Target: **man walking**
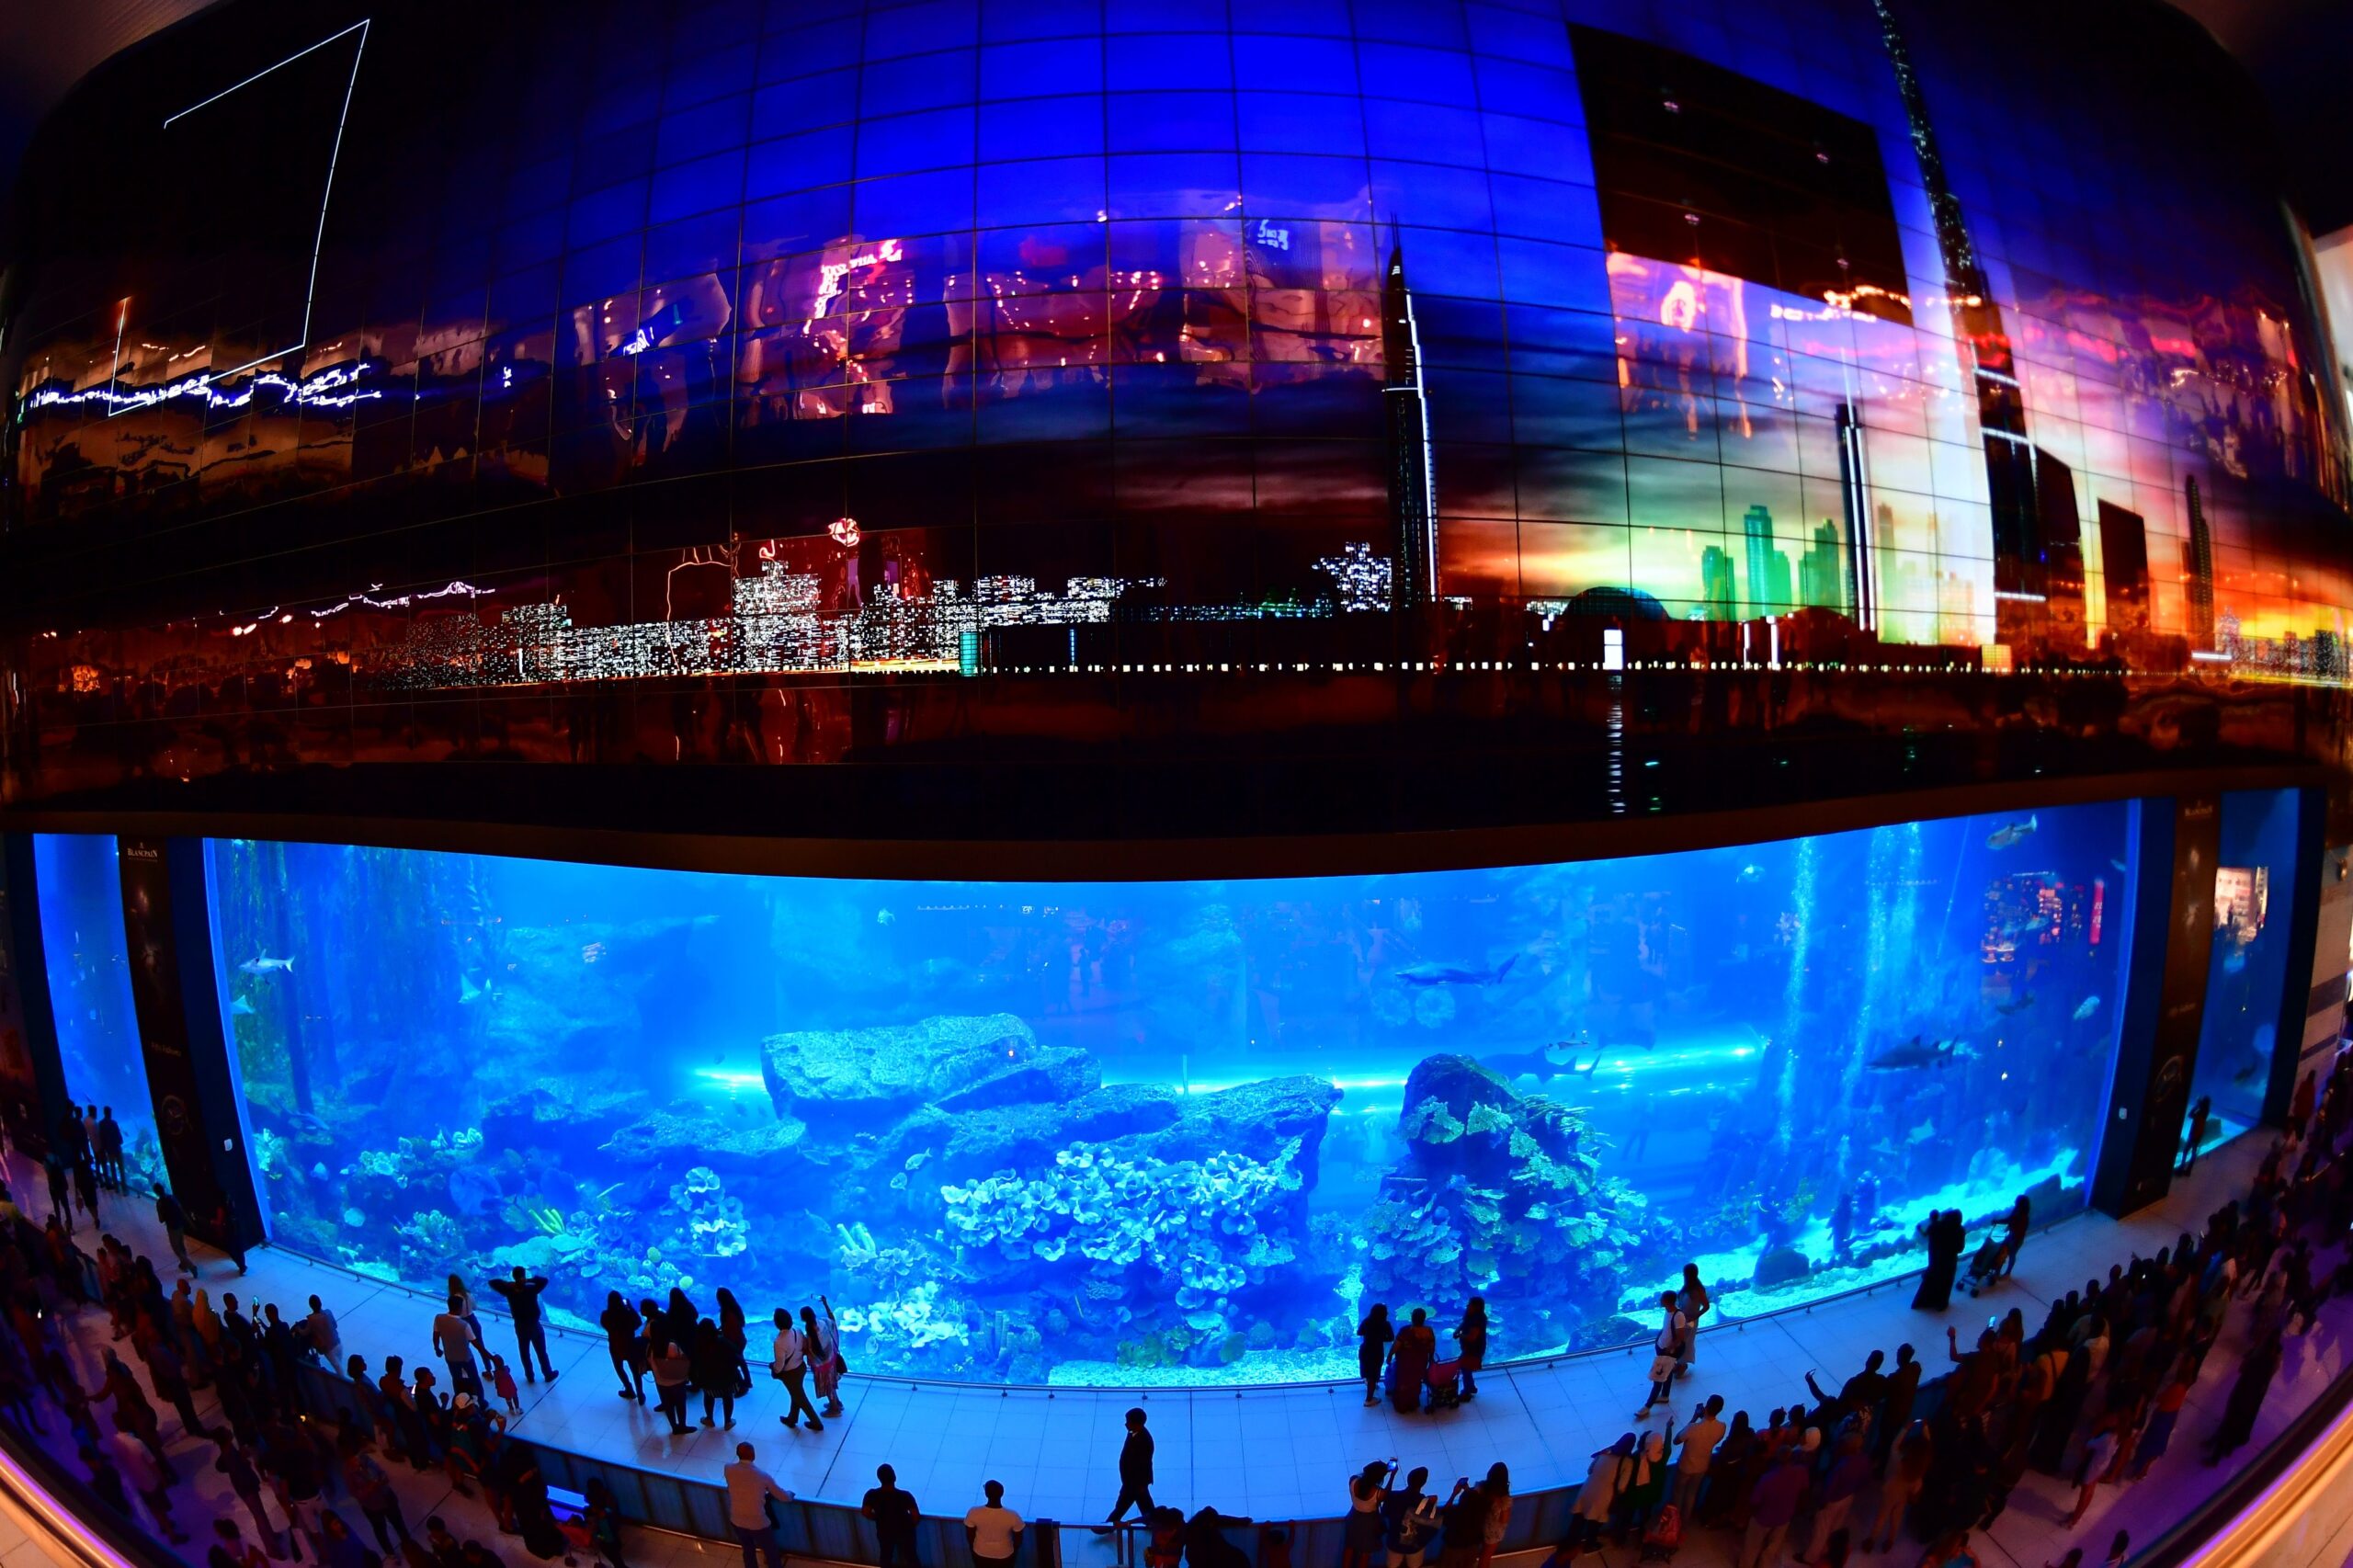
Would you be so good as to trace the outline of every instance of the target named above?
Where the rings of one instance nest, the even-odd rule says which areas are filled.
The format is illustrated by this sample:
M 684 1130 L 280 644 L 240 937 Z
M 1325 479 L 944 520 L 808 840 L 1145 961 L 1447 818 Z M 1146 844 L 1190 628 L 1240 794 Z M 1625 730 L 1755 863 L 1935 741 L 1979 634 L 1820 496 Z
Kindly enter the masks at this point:
M 756 1450 L 750 1442 L 739 1442 L 735 1448 L 736 1460 L 723 1467 L 730 1525 L 742 1549 L 744 1568 L 782 1568 L 782 1556 L 768 1507 L 771 1501 L 789 1503 L 795 1497 L 756 1463 Z
M 779 1418 L 786 1426 L 798 1428 L 802 1412 L 806 1413 L 811 1432 L 823 1432 L 824 1424 L 807 1392 L 807 1344 L 788 1309 L 778 1307 L 772 1319 L 778 1330 L 772 1347 L 771 1375 L 785 1384 L 790 1399 L 789 1411 Z
M 160 1181 L 154 1185 L 156 1219 L 165 1231 L 170 1247 L 176 1259 L 180 1271 L 191 1275 L 199 1273 L 188 1253 L 185 1236 L 187 1218 L 183 1208 Z
M 510 1280 L 491 1280 L 491 1288 L 506 1301 L 513 1319 L 518 1348 L 518 1364 L 527 1384 L 536 1382 L 532 1369 L 532 1353 L 536 1348 L 540 1366 L 548 1382 L 556 1381 L 557 1374 L 549 1360 L 539 1298 L 550 1282 L 543 1277 L 528 1276 L 524 1267 L 514 1266 Z
M 1118 1524 L 1131 1504 L 1139 1508 L 1141 1517 L 1149 1521 L 1155 1506 L 1150 1490 L 1154 1478 L 1154 1439 L 1147 1429 L 1146 1412 L 1140 1407 L 1131 1407 L 1125 1415 L 1125 1435 L 1119 1460 L 1120 1488 L 1116 1504 L 1101 1533 Z

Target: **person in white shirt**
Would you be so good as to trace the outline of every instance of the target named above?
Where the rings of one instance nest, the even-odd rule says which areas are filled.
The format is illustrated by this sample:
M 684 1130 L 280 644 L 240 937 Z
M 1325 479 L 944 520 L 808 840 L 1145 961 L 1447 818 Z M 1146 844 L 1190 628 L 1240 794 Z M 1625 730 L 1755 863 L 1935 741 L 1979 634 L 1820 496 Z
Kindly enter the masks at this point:
M 1011 1568 L 1025 1523 L 1017 1513 L 1003 1506 L 1004 1486 L 993 1479 L 984 1483 L 985 1503 L 968 1510 L 964 1522 L 971 1554 L 978 1568 Z
M 443 1356 L 451 1376 L 453 1392 L 483 1392 L 480 1375 L 473 1350 L 478 1338 L 461 1310 L 463 1299 L 454 1294 L 449 1299 L 449 1310 L 433 1319 L 432 1343 L 436 1353 Z
M 806 1342 L 801 1331 L 795 1326 L 790 1309 L 779 1307 L 772 1316 L 778 1331 L 772 1346 L 771 1375 L 787 1386 L 790 1402 L 788 1412 L 779 1417 L 782 1425 L 798 1429 L 801 1413 L 806 1412 L 811 1432 L 822 1432 L 824 1426 L 817 1409 L 810 1400 L 806 1387 L 808 1373 Z
M 756 1451 L 752 1444 L 744 1441 L 736 1446 L 736 1460 L 723 1467 L 730 1524 L 742 1548 L 744 1568 L 782 1568 L 782 1555 L 767 1509 L 770 1500 L 790 1503 L 795 1495 L 782 1487 L 755 1462 Z
M 309 1343 L 330 1368 L 335 1367 L 341 1360 L 341 1345 L 337 1323 L 333 1313 L 324 1307 L 320 1296 L 313 1295 L 308 1299 L 312 1311 L 303 1322 Z

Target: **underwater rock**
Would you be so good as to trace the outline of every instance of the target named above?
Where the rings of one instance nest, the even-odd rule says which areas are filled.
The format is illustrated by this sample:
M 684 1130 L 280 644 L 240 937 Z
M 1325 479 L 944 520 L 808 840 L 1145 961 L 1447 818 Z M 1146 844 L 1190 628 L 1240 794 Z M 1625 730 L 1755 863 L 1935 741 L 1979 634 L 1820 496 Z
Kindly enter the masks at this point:
M 1179 1096 L 1159 1085 L 1115 1085 L 1096 1088 L 1062 1103 L 1008 1105 L 955 1114 L 930 1107 L 904 1120 L 887 1142 L 888 1153 L 901 1164 L 923 1151 L 937 1152 L 933 1180 L 988 1174 L 1007 1169 L 1031 1169 L 1050 1163 L 1055 1151 L 1075 1142 L 1104 1142 L 1175 1126 L 1181 1115 Z
M 1101 1086 L 1101 1065 L 1091 1053 L 1075 1048 L 1051 1047 L 1028 1050 L 1011 1066 L 940 1097 L 936 1103 L 941 1110 L 957 1113 L 1017 1104 L 1069 1101 Z
M 763 1080 L 778 1113 L 817 1124 L 847 1124 L 869 1130 L 996 1078 L 1029 1083 L 1028 1067 L 1042 1054 L 1028 1025 L 1010 1014 L 938 1017 L 911 1025 L 841 1030 L 808 1030 L 768 1036 L 761 1045 Z M 1093 1081 L 1078 1085 L 1079 1093 L 1099 1082 L 1099 1071 L 1085 1052 L 1073 1052 L 1093 1069 Z M 976 1104 L 1004 1103 L 1020 1097 L 1008 1092 L 1000 1102 L 980 1096 Z M 1071 1074 L 1075 1064 L 1064 1062 L 1059 1071 Z
M 1768 1250 L 1761 1256 L 1756 1266 L 1751 1288 L 1760 1291 L 1773 1290 L 1804 1278 L 1812 1272 L 1812 1266 L 1805 1255 L 1795 1246 L 1784 1245 Z
M 1286 1145 L 1296 1140 L 1300 1147 L 1291 1161 L 1307 1190 L 1313 1190 L 1319 1176 L 1318 1154 L 1332 1110 L 1341 1100 L 1341 1092 L 1326 1077 L 1299 1074 L 1251 1082 L 1213 1093 L 1183 1096 L 1181 1118 L 1175 1126 L 1141 1141 L 1141 1147 L 1163 1160 L 1199 1159 L 1227 1152 L 1261 1163 L 1274 1160 Z
M 717 1118 L 687 1116 L 661 1109 L 617 1131 L 601 1147 L 621 1161 L 660 1170 L 689 1163 L 708 1165 L 723 1173 L 745 1174 L 759 1168 L 774 1174 L 774 1162 L 799 1147 L 808 1130 L 803 1122 L 791 1119 L 741 1124 Z
M 1466 1056 L 1444 1054 L 1424 1059 L 1409 1075 L 1398 1120 L 1406 1149 L 1361 1220 L 1364 1293 L 1395 1301 L 1398 1296 L 1448 1307 L 1476 1292 L 1510 1306 L 1506 1323 L 1530 1324 L 1539 1309 L 1617 1301 L 1632 1255 L 1656 1239 L 1643 1197 L 1620 1181 L 1602 1177 L 1581 1116 L 1541 1096 L 1521 1096 L 1501 1077 Z
M 639 1087 L 595 1089 L 567 1078 L 551 1083 L 540 1083 L 508 1095 L 485 1107 L 481 1123 L 486 1140 L 494 1148 L 525 1147 L 537 1143 L 601 1142 L 615 1131 L 646 1115 L 651 1096 Z

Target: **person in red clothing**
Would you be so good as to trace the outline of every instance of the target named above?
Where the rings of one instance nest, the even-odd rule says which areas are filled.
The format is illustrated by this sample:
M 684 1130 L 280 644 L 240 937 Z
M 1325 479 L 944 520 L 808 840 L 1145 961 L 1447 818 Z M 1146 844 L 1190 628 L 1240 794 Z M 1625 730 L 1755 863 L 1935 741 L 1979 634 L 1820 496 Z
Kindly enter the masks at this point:
M 1400 1413 L 1416 1413 L 1422 1408 L 1423 1388 L 1429 1369 L 1436 1357 L 1436 1334 L 1427 1323 L 1426 1309 L 1415 1308 L 1409 1323 L 1396 1333 L 1391 1357 L 1391 1397 L 1393 1409 Z

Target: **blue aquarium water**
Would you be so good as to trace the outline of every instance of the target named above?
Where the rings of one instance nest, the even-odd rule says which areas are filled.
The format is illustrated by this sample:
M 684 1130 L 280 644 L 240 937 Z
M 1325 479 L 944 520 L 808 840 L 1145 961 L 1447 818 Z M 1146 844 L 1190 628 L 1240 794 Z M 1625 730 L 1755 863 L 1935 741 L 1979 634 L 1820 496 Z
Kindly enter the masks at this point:
M 1448 1324 L 1474 1292 L 1490 1303 L 1497 1358 L 1628 1341 L 1689 1257 L 1733 1316 L 1818 1298 L 1916 1265 L 1915 1226 L 1934 1206 L 1984 1220 L 2030 1191 L 2039 1220 L 2080 1205 L 2109 1081 L 2125 926 L 2129 810 L 2121 804 L 1924 823 L 1701 853 L 1454 872 L 1228 882 L 1006 884 L 772 879 L 247 840 L 212 845 L 226 996 L 277 1241 L 371 1274 L 430 1286 L 519 1264 L 549 1275 L 560 1312 L 591 1321 L 606 1299 L 733 1289 L 755 1315 L 829 1295 L 859 1369 L 979 1380 L 1135 1384 L 1348 1376 L 1360 1310 L 1428 1305 Z
M 2219 860 L 2216 870 L 2214 927 L 2199 1050 L 2192 1079 L 2192 1096 L 2210 1099 L 2214 1112 L 2210 1138 L 2218 1143 L 2261 1121 L 2271 1074 L 2289 960 L 2288 899 L 2294 881 L 2298 816 L 2298 792 L 2278 790 L 2225 793 L 2221 800 Z
M 42 948 L 67 1093 L 78 1108 L 111 1110 L 123 1133 L 125 1174 L 133 1190 L 143 1190 L 165 1175 L 132 994 L 117 840 L 112 835 L 34 835 L 34 868 Z

